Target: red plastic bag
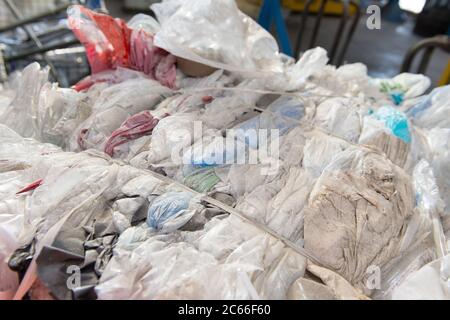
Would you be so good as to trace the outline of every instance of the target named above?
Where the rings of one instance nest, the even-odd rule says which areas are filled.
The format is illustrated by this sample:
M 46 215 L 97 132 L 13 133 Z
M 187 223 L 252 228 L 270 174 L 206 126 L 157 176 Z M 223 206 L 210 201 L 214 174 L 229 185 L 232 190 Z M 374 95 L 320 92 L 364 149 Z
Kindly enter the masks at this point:
M 68 9 L 69 19 L 69 26 L 80 41 L 85 47 L 89 63 L 93 74 L 122 67 L 139 71 L 158 81 L 162 84 L 171 88 L 175 87 L 176 74 L 175 57 L 163 49 L 156 47 L 153 43 L 153 35 L 149 34 L 143 30 L 131 30 L 123 20 L 92 11 L 80 5 L 74 5 Z M 88 88 L 95 83 L 95 78 L 90 77 L 89 81 L 82 81 L 82 84 L 74 86 L 78 90 L 83 90 Z
M 91 68 L 92 73 L 96 73 L 120 66 L 129 67 L 130 41 L 131 31 L 123 20 L 119 19 L 115 19 L 108 15 L 96 13 L 82 6 L 76 5 L 69 8 L 68 12 L 69 16 L 69 26 L 80 41 L 86 47 L 86 52 Z

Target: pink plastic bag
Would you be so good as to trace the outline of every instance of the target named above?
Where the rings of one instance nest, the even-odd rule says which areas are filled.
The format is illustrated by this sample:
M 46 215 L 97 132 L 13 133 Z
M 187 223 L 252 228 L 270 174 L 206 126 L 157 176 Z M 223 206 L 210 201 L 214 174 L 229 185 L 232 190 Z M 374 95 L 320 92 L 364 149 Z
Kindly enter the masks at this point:
M 146 135 L 150 135 L 155 127 L 158 123 L 160 119 L 153 117 L 149 111 L 144 111 L 127 119 L 121 126 L 120 128 L 114 131 L 108 140 L 105 147 L 105 152 L 111 156 L 114 154 L 114 149 L 118 146 Z

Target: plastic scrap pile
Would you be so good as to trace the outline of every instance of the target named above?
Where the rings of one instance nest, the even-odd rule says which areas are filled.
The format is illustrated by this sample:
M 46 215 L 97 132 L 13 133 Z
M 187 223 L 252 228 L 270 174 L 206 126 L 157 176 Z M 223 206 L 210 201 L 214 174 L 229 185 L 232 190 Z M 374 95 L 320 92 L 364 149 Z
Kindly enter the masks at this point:
M 128 23 L 75 5 L 69 11 L 69 25 L 86 48 L 93 74 L 70 90 L 48 82 L 48 70 L 33 64 L 12 78 L 0 92 L 0 293 L 2 298 L 65 299 L 450 299 L 450 254 L 448 250 L 450 230 L 450 86 L 440 87 L 425 95 L 431 81 L 423 75 L 401 74 L 391 79 L 371 79 L 364 64 L 350 64 L 337 68 L 329 65 L 325 50 L 318 48 L 303 53 L 298 62 L 280 54 L 272 36 L 238 10 L 233 0 L 167 0 L 152 6 L 158 20 L 139 14 Z M 177 65 L 184 60 L 208 66 L 213 71 L 205 77 L 188 77 Z M 276 129 L 277 135 L 263 139 L 250 133 L 259 132 Z

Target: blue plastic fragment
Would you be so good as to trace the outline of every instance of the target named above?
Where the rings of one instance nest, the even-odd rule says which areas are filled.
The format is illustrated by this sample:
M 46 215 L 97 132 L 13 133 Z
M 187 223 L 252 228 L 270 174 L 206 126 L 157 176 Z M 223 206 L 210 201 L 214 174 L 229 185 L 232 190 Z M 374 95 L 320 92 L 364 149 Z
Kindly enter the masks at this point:
M 391 107 L 382 107 L 373 113 L 373 116 L 384 123 L 386 127 L 390 129 L 393 135 L 394 135 L 402 140 L 407 143 L 411 143 L 411 135 L 409 129 L 408 120 L 405 114 Z
M 188 209 L 190 202 L 193 197 L 193 193 L 183 192 L 168 192 L 154 199 L 150 206 L 148 210 L 147 220 L 147 224 L 153 229 L 157 230 L 161 230 L 166 222 L 171 219 L 175 218 L 181 214 L 182 214 L 184 210 Z

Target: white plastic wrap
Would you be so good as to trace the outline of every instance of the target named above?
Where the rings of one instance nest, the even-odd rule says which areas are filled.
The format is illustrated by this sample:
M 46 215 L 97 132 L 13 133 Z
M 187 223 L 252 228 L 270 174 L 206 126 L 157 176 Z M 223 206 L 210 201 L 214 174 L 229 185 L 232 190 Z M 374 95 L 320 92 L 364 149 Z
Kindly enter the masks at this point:
M 281 73 L 283 68 L 275 39 L 265 30 L 254 21 L 239 10 L 234 0 L 167 0 L 151 6 L 161 24 L 161 29 L 156 33 L 155 44 L 176 56 L 220 69 L 238 72 L 244 72 L 255 75 L 262 73 L 273 72 Z
M 450 300 L 450 257 L 448 255 L 438 260 L 434 261 L 415 272 L 410 275 L 399 287 L 394 290 L 392 297 L 395 300 Z
M 438 88 L 437 88 L 431 92 L 428 96 L 421 97 L 419 102 L 407 111 L 408 115 L 413 118 L 414 123 L 420 127 L 429 129 L 436 128 L 450 128 L 450 85 Z

